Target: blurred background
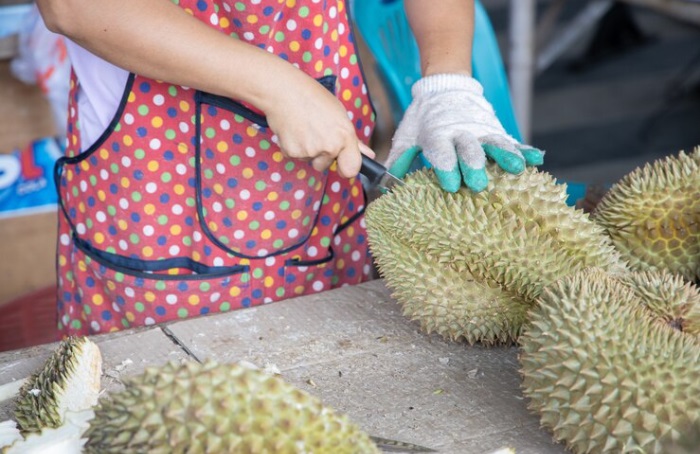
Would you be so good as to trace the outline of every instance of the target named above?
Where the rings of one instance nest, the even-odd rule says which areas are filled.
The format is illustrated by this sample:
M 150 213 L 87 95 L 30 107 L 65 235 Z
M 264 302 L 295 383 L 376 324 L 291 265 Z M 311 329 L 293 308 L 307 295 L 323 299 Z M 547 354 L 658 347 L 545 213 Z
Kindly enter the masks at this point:
M 700 145 L 700 2 L 691 0 L 598 1 L 568 0 L 481 0 L 494 31 L 508 77 L 516 116 L 525 140 L 547 152 L 543 168 L 562 180 L 594 184 L 609 184 L 644 163 Z M 393 126 L 380 82 L 370 76 L 370 88 L 380 118 L 374 146 L 383 154 L 388 146 Z M 515 46 L 526 46 L 527 31 L 532 44 L 531 69 L 514 73 L 513 66 L 522 61 L 522 53 L 514 55 Z M 526 15 L 532 4 L 531 27 L 513 27 L 514 14 Z M 528 106 L 519 112 L 518 104 L 522 97 Z M 519 78 L 520 85 L 529 85 L 529 90 L 513 83 L 513 77 Z
M 490 54 L 499 61 L 510 84 L 510 98 L 521 135 L 528 143 L 547 151 L 543 168 L 562 181 L 588 187 L 609 185 L 640 165 L 700 145 L 700 2 L 695 0 L 481 0 L 498 49 Z M 54 284 L 55 278 L 56 205 L 52 187 L 51 162 L 60 152 L 60 140 L 69 64 L 61 40 L 42 29 L 35 16 L 29 14 L 32 4 L 24 0 L 0 0 L 0 351 L 51 341 L 55 336 L 53 316 L 55 308 Z M 380 159 L 385 159 L 398 118 L 392 112 L 392 90 L 378 72 L 378 60 L 367 44 L 381 31 L 377 28 L 357 33 L 362 62 L 379 121 L 372 141 Z M 392 4 L 393 0 L 374 0 L 377 8 L 354 11 L 354 18 L 377 16 L 378 7 Z
M 561 179 L 594 184 L 612 183 L 639 165 L 682 150 L 689 151 L 700 144 L 700 2 L 666 1 L 638 2 L 536 1 L 538 23 L 543 31 L 552 5 L 561 9 L 559 18 L 549 32 L 543 33 L 538 49 L 540 57 L 573 34 L 573 40 L 556 59 L 540 62 L 548 65 L 536 70 L 533 83 L 530 143 L 547 151 L 544 168 Z M 488 10 L 506 60 L 509 54 L 508 23 L 509 1 L 487 0 L 483 4 Z M 586 12 L 592 12 L 592 21 L 586 22 Z

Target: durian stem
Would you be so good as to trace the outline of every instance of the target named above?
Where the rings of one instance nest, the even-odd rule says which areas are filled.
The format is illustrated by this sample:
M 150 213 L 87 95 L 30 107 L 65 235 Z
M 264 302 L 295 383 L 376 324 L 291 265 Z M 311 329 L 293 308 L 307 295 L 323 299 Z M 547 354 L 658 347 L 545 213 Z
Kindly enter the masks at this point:
M 678 318 L 671 320 L 667 323 L 669 327 L 670 327 L 678 331 L 684 332 L 683 331 L 684 319 L 682 318 Z
M 18 395 L 20 389 L 28 379 L 28 377 L 22 379 L 11 382 L 0 386 L 0 403 L 14 398 Z

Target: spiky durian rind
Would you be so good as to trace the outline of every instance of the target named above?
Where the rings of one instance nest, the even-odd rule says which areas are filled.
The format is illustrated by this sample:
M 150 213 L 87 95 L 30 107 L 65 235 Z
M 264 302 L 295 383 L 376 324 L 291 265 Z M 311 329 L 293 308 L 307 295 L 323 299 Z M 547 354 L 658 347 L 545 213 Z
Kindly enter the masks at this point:
M 700 293 L 697 286 L 686 281 L 680 275 L 664 270 L 659 271 L 646 271 L 634 272 L 619 276 L 620 280 L 631 289 L 649 311 L 651 316 L 675 329 L 694 336 L 700 336 Z
M 654 289 L 659 286 L 665 287 L 661 294 L 667 296 L 678 281 L 652 273 L 614 277 L 598 270 L 588 270 L 562 279 L 546 288 L 529 316 L 529 321 L 521 340 L 520 360 L 524 394 L 529 400 L 529 408 L 540 415 L 541 424 L 552 431 L 556 439 L 564 442 L 575 453 L 626 452 L 663 453 L 663 441 L 678 438 L 687 419 L 700 416 L 700 339 L 692 334 L 681 332 L 676 324 L 667 322 L 679 313 L 679 305 L 674 303 L 668 310 L 662 309 Z M 689 289 L 682 281 L 675 287 L 681 296 L 693 292 L 692 300 L 697 301 L 698 288 Z
M 56 428 L 62 424 L 64 415 L 67 411 L 79 411 L 89 408 L 96 403 L 99 394 L 102 369 L 102 359 L 98 346 L 86 337 L 70 337 L 62 340 L 40 370 L 31 376 L 21 388 L 15 405 L 14 416 L 20 429 L 23 434 L 40 431 L 44 428 Z
M 515 341 L 520 334 L 525 315 L 544 285 L 572 272 L 592 266 L 613 270 L 625 269 L 609 239 L 583 212 L 567 206 L 565 186 L 560 185 L 548 174 L 529 169 L 520 175 L 511 175 L 494 166 L 489 168 L 490 185 L 486 191 L 476 194 L 464 187 L 456 195 L 442 191 L 431 170 L 417 171 L 407 177 L 405 183 L 371 203 L 366 214 L 369 243 L 379 271 L 408 317 L 418 320 L 425 331 L 436 332 L 449 339 L 463 339 L 470 343 L 498 344 Z
M 700 281 L 700 193 L 700 146 L 689 155 L 682 151 L 676 156 L 669 156 L 651 163 L 628 174 L 612 187 L 599 203 L 593 214 L 594 221 L 603 226 L 612 239 L 615 246 L 633 270 L 648 270 L 665 269 L 684 276 L 689 281 Z
M 274 376 L 236 364 L 218 364 L 212 360 L 201 364 L 193 362 L 169 363 L 161 367 L 147 369 L 143 374 L 126 380 L 124 390 L 101 399 L 87 434 L 86 453 L 128 453 L 133 452 L 194 453 L 215 452 L 219 453 L 258 452 L 292 453 L 301 452 L 328 453 L 378 453 L 378 449 L 371 439 L 346 417 L 323 405 L 320 400 Z
M 470 344 L 481 342 L 488 345 L 512 343 L 517 339 L 529 308 L 515 295 L 509 294 L 499 287 L 468 278 L 469 270 L 456 264 L 452 266 L 440 262 L 440 257 L 431 256 L 412 249 L 392 235 L 388 234 L 373 244 L 372 250 L 377 260 L 378 267 L 392 289 L 392 296 L 402 304 L 402 311 L 405 316 L 419 323 L 423 331 L 429 334 L 434 332 L 449 340 L 456 341 L 464 340 Z M 404 279 L 391 279 L 391 276 L 400 276 Z M 393 259 L 384 260 L 385 256 Z

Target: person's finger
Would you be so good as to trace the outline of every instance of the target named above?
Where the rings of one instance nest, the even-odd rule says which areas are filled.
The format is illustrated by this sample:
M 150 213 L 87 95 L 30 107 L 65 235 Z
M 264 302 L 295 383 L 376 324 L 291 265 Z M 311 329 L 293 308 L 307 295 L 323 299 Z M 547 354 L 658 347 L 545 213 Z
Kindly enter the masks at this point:
M 326 170 L 331 166 L 334 161 L 333 156 L 326 154 L 321 154 L 311 159 L 311 163 L 313 168 L 318 171 L 322 172 Z
M 359 140 L 353 144 L 350 144 L 341 150 L 336 159 L 337 163 L 337 167 L 339 175 L 345 178 L 351 178 L 357 176 L 361 167 L 361 149 L 362 151 Z
M 371 148 L 360 141 L 358 144 L 359 144 L 359 148 L 361 153 L 373 159 L 376 158 L 376 153 Z
M 509 173 L 515 174 L 519 174 L 523 172 L 525 168 L 525 161 L 522 155 L 497 147 L 491 144 L 484 144 L 483 147 L 487 156 L 493 160 L 504 170 Z
M 543 164 L 544 156 L 545 152 L 536 148 L 527 146 L 529 147 L 525 147 L 519 148 L 520 153 L 522 154 L 525 160 L 527 166 L 538 166 Z
M 406 111 L 392 138 L 392 142 L 388 157 L 385 164 L 387 168 L 393 169 L 400 173 L 403 169 L 403 175 L 393 174 L 397 176 L 402 176 L 406 174 L 413 160 L 407 163 L 408 159 L 412 156 L 414 158 L 420 151 L 417 139 L 420 128 L 419 118 L 416 114 L 416 110 L 412 104 Z M 399 160 L 402 161 L 394 167 L 395 162 Z M 403 156 L 409 153 L 409 156 Z
M 436 168 L 433 168 L 438 180 L 438 182 L 442 189 L 446 191 L 446 192 L 455 193 L 458 191 L 461 186 L 461 182 L 462 180 L 460 171 L 457 165 L 452 169 L 448 170 L 444 170 Z
M 454 142 L 454 147 L 457 157 L 467 165 L 472 168 L 484 168 L 486 164 L 486 156 L 482 147 L 477 138 L 468 132 L 464 131 L 457 134 L 453 140 Z
M 424 144 L 423 155 L 434 170 L 440 185 L 445 191 L 453 193 L 457 192 L 461 186 L 462 178 L 459 169 L 455 146 L 450 135 L 445 135 L 433 133 L 420 138 Z
M 525 169 L 526 163 L 524 158 L 515 146 L 516 142 L 509 140 L 505 137 L 494 135 L 491 135 L 480 138 L 485 154 L 499 165 L 504 171 L 514 174 L 521 174 Z
M 484 144 L 483 147 L 486 155 L 497 163 L 502 169 L 511 174 L 521 174 L 525 169 L 525 160 L 518 152 L 517 154 L 507 150 L 488 144 Z
M 473 168 L 468 166 L 467 164 L 460 160 L 459 162 L 461 175 L 464 182 L 467 187 L 474 192 L 478 193 L 484 190 L 488 187 L 488 176 L 484 167 L 480 168 Z
M 486 156 L 482 147 L 478 140 L 472 135 L 466 132 L 464 132 L 455 138 L 455 146 L 462 179 L 467 187 L 475 192 L 482 192 L 488 185 L 488 177 L 485 170 L 486 160 Z
M 389 173 L 399 178 L 403 178 L 412 167 L 413 164 L 422 149 L 417 146 L 412 146 L 404 151 L 395 158 L 390 166 L 387 165 Z

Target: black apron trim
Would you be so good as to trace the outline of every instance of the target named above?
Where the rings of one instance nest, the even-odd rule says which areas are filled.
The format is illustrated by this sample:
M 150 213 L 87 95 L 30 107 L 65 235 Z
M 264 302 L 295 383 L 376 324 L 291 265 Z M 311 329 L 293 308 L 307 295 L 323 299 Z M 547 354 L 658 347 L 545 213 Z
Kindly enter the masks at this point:
M 335 235 L 337 235 L 343 231 L 345 229 L 351 225 L 359 218 L 364 215 L 365 211 L 364 207 L 359 211 L 352 216 L 344 223 L 339 225 L 335 232 Z
M 88 148 L 84 151 L 72 157 L 66 157 L 65 163 L 70 164 L 77 163 L 85 159 L 98 150 L 114 131 L 117 125 L 119 124 L 128 101 L 128 97 L 131 92 L 135 78 L 135 73 L 130 73 L 127 80 L 121 100 L 115 114 L 107 127 L 96 141 Z
M 197 91 L 195 95 L 195 102 L 215 106 L 239 115 L 256 124 L 262 127 L 268 128 L 269 126 L 265 116 L 252 110 L 241 103 L 230 98 L 201 91 Z M 337 76 L 333 75 L 330 75 L 315 79 L 330 92 L 335 94 L 335 87 Z
M 241 103 L 232 99 L 217 95 L 200 91 L 195 92 L 195 101 L 198 108 L 202 104 L 212 105 L 241 116 L 254 123 L 262 127 L 269 128 L 266 117 L 252 110 Z M 198 116 L 201 112 L 201 107 L 195 112 Z M 196 134 L 199 138 L 199 127 Z M 199 126 L 199 121 L 196 125 Z
M 329 262 L 334 259 L 335 254 L 332 246 L 329 246 L 328 250 L 329 254 L 321 259 L 307 260 L 303 260 L 296 258 L 289 259 L 284 262 L 285 266 L 299 266 L 297 267 L 306 266 L 313 266 L 318 265 Z
M 157 280 L 202 280 L 249 272 L 249 265 L 238 265 L 225 267 L 221 266 L 208 266 L 187 257 L 178 257 L 169 259 L 149 260 L 136 259 L 96 249 L 89 243 L 81 239 L 74 232 L 73 239 L 75 246 L 88 256 L 111 270 L 134 276 Z M 197 274 L 183 275 L 158 274 L 160 272 L 176 268 L 185 268 Z
M 105 130 L 96 141 L 87 149 L 83 152 L 71 157 L 63 156 L 57 160 L 54 166 L 54 182 L 57 193 L 58 203 L 72 231 L 75 232 L 75 226 L 67 212 L 61 196 L 60 185 L 60 178 L 63 167 L 67 164 L 76 164 L 86 159 L 97 150 L 109 137 L 113 132 L 121 119 L 134 83 L 135 77 L 135 73 L 130 73 L 127 79 L 122 97 L 114 116 Z

